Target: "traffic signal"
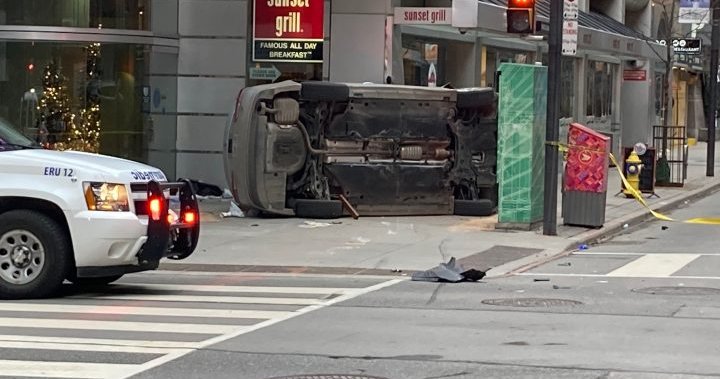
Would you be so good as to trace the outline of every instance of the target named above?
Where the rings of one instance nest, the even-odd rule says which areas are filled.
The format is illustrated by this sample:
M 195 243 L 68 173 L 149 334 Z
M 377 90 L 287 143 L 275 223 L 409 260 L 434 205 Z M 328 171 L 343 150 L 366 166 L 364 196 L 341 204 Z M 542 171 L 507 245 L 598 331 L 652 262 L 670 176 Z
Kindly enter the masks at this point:
M 508 0 L 507 21 L 507 33 L 532 34 L 535 30 L 535 0 Z

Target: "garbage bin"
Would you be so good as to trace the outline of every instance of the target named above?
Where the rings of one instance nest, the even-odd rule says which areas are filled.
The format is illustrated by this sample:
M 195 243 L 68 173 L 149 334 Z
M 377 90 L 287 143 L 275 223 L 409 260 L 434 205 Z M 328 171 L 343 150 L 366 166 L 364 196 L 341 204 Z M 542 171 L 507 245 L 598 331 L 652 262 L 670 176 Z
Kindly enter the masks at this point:
M 610 143 L 610 138 L 580 124 L 574 123 L 569 126 L 568 137 L 569 148 L 563 178 L 563 220 L 565 225 L 592 227 L 602 227 L 605 220 L 605 210 L 606 206 Z

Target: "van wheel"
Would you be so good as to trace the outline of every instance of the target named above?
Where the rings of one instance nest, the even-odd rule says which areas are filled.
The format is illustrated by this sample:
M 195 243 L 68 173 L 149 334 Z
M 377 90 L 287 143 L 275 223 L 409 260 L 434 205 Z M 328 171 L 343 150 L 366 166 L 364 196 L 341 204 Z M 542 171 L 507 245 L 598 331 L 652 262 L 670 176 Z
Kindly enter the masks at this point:
M 80 278 L 76 277 L 68 278 L 69 281 L 78 286 L 102 286 L 107 285 L 120 279 L 124 275 L 120 274 L 118 275 L 98 277 L 82 277 Z
M 328 200 L 306 199 L 297 199 L 295 203 L 295 215 L 301 218 L 332 219 L 341 218 L 343 215 L 343 208 L 342 203 L 338 200 Z
M 14 210 L 0 215 L 0 299 L 15 299 L 42 298 L 54 295 L 60 290 L 70 262 L 70 242 L 65 230 L 56 222 L 42 213 L 26 210 Z
M 496 209 L 493 205 L 492 201 L 488 199 L 470 200 L 464 200 L 456 199 L 454 202 L 454 214 L 462 216 L 489 216 L 495 213 Z
M 338 83 L 315 81 L 307 81 L 302 83 L 300 96 L 303 100 L 319 102 L 333 102 L 331 101 L 340 102 L 346 102 L 349 98 L 350 90 L 348 86 L 344 84 Z

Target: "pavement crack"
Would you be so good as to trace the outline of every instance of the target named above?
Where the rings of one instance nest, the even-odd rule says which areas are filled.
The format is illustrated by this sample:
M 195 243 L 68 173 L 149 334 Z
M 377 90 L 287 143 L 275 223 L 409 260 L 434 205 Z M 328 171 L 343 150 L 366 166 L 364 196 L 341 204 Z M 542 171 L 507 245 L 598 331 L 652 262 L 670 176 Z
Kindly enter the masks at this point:
M 438 294 L 441 288 L 445 286 L 445 283 L 439 283 L 431 295 L 429 299 L 426 303 L 425 305 L 430 305 L 436 301 Z
M 450 378 L 455 377 L 472 374 L 472 372 L 466 371 L 463 371 L 455 373 L 439 376 L 435 376 L 423 378 L 426 379 L 435 379 Z
M 439 252 L 442 258 L 442 260 L 443 262 L 447 260 L 447 258 L 446 254 L 444 250 L 444 246 L 447 241 L 448 243 L 448 238 L 445 238 L 439 243 L 438 248 Z
M 670 315 L 670 317 L 676 317 L 677 314 L 686 307 L 686 304 L 682 304 L 682 305 Z

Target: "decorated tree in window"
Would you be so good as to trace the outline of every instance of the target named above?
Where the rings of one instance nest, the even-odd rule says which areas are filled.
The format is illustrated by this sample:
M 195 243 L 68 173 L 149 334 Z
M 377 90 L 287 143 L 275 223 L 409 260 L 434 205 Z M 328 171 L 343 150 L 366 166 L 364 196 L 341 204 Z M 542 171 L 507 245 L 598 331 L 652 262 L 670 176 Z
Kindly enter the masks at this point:
M 101 124 L 100 117 L 100 95 L 99 91 L 100 77 L 99 69 L 100 49 L 100 43 L 93 43 L 86 47 L 86 53 L 87 59 L 85 72 L 87 84 L 86 91 L 82 94 L 81 103 L 85 104 L 84 108 L 80 110 L 78 122 L 74 123 L 72 127 L 69 131 L 67 142 L 69 149 L 95 153 L 99 152 L 99 140 Z
M 57 62 L 53 59 L 44 69 L 42 82 L 43 90 L 38 106 L 40 129 L 39 140 L 48 148 L 62 150 L 66 148 L 66 132 L 73 127 L 75 115 L 71 112 L 66 79 L 62 74 L 61 70 Z

